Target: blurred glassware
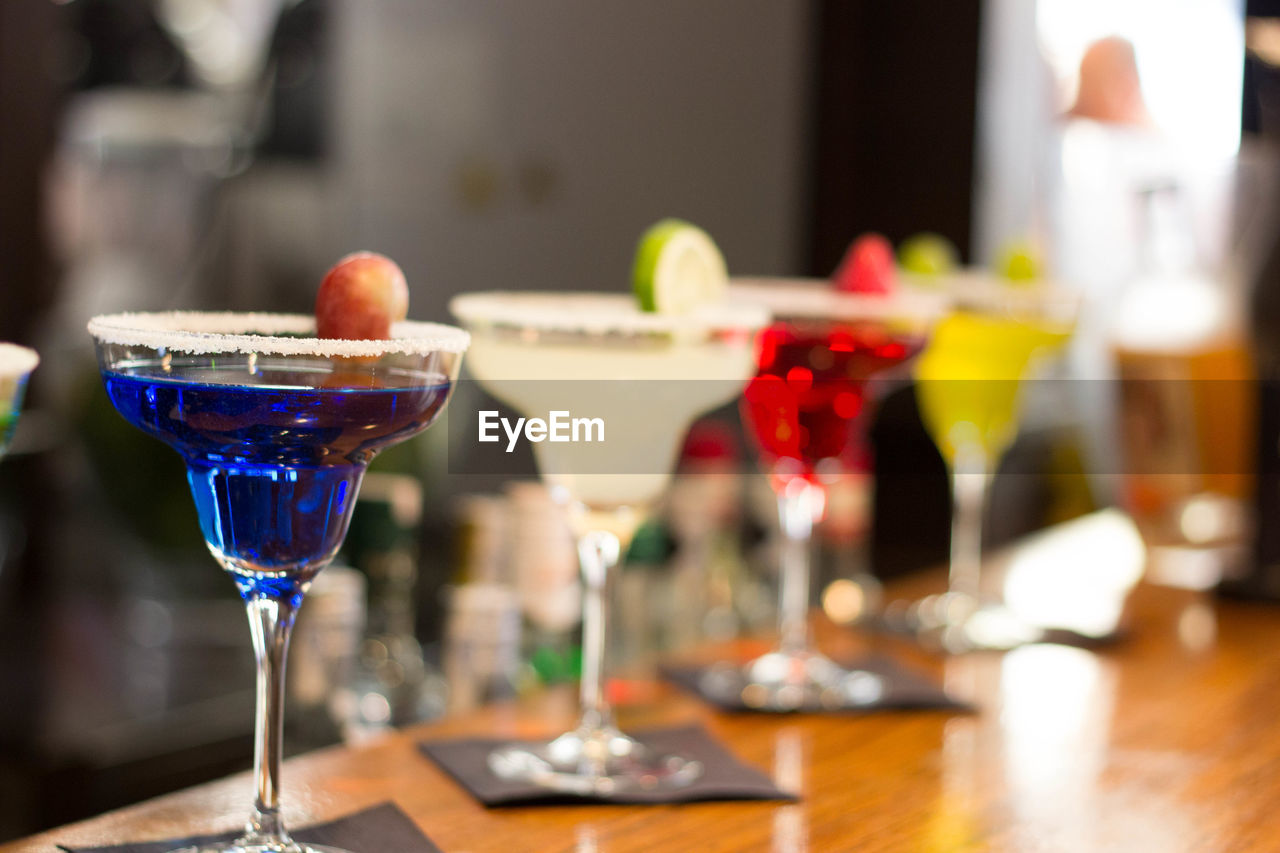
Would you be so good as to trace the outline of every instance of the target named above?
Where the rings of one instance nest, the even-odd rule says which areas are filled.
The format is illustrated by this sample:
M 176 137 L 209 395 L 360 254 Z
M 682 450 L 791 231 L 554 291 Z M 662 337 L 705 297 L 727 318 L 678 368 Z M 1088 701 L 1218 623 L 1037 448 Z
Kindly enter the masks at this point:
M 1016 437 L 1025 381 L 1034 375 L 1046 355 L 1063 347 L 1070 338 L 1078 302 L 1042 285 L 1015 285 L 993 282 L 959 299 L 961 308 L 937 324 L 923 355 L 915 362 L 916 392 L 923 422 L 947 462 L 952 480 L 952 525 L 948 591 L 885 614 L 890 621 L 905 620 L 906 626 L 926 640 L 936 640 L 949 651 L 1012 647 L 1036 640 L 1043 632 L 985 596 L 981 581 L 982 539 L 989 484 L 1001 457 Z
M 444 658 L 454 707 L 469 707 L 480 701 L 541 686 L 577 680 L 581 670 L 581 649 L 578 629 L 581 618 L 581 590 L 573 541 L 564 507 L 555 502 L 546 486 L 535 481 L 510 481 L 499 495 L 465 495 L 458 499 L 458 562 L 452 591 L 446 595 L 450 613 L 446 621 L 454 630 L 445 640 Z M 508 648 L 487 657 L 503 660 L 498 677 L 488 672 L 479 676 L 465 664 L 475 645 L 489 643 L 493 638 L 480 635 L 496 622 L 507 632 L 512 601 L 515 607 L 518 672 L 510 672 L 506 662 L 510 656 Z M 487 589 L 497 597 L 499 613 L 473 602 L 471 588 Z M 456 606 L 472 611 L 470 615 L 455 612 Z
M 723 641 L 764 626 L 759 604 L 773 595 L 760 578 L 748 571 L 739 540 L 744 511 L 740 438 L 720 420 L 705 419 L 694 424 L 685 441 L 680 469 L 668 492 L 662 516 L 675 545 L 665 574 L 668 582 L 662 593 L 661 645 L 664 650 L 681 650 L 706 641 Z
M 365 475 L 344 545 L 345 558 L 362 577 L 367 607 L 358 649 L 344 685 L 351 694 L 335 707 L 335 715 L 346 728 L 347 738 L 360 738 L 383 729 L 431 719 L 443 712 L 446 701 L 441 676 L 428 662 L 416 634 L 419 551 L 423 506 L 423 489 L 418 477 L 372 470 Z
M 522 658 L 527 669 L 520 679 L 520 688 L 575 681 L 581 675 L 581 640 L 582 594 L 576 552 L 565 508 L 555 501 L 549 489 L 540 482 L 518 481 L 507 483 L 501 502 L 502 515 L 497 520 L 504 534 L 504 558 L 501 573 L 492 577 L 506 579 L 516 589 L 524 629 Z
M 211 89 L 235 91 L 247 89 L 261 77 L 266 59 L 266 49 L 274 25 L 282 9 L 297 4 L 299 0 L 156 0 L 155 6 L 158 20 L 181 48 L 197 81 Z
M 455 499 L 454 510 L 456 529 L 455 553 L 456 563 L 452 571 L 451 580 L 457 583 L 476 581 L 494 581 L 507 576 L 506 564 L 510 555 L 508 516 L 509 512 L 507 496 L 483 494 L 466 494 Z
M 445 647 L 443 670 L 448 688 L 448 709 L 450 713 L 464 713 L 491 702 L 509 698 L 516 694 L 520 676 L 521 636 L 520 609 L 516 593 L 510 586 L 491 582 L 469 582 L 449 589 L 444 641 Z
M 6 455 L 17 425 L 29 376 L 39 363 L 39 357 L 34 350 L 11 343 L 0 342 L 0 460 Z M 0 572 L 4 569 L 6 558 L 15 540 L 14 532 L 10 528 L 9 519 L 0 513 Z
M 39 357 L 34 350 L 14 344 L 0 342 L 0 458 L 5 455 L 17 424 L 28 379 L 31 373 L 39 365 Z
M 227 307 L 244 293 L 224 267 L 231 261 L 220 253 L 244 211 L 235 210 L 219 195 L 227 179 L 244 172 L 267 125 L 270 83 L 268 45 L 277 26 L 298 3 L 287 0 L 160 0 L 144 3 L 112 2 L 75 3 L 61 53 L 85 57 L 77 91 L 67 103 L 47 185 L 52 241 L 65 269 L 59 321 L 69 328 L 87 316 L 115 310 L 121 305 Z M 183 73 L 156 79 L 113 70 L 111 63 L 142 67 L 152 63 L 160 42 L 167 51 L 183 53 L 169 64 L 181 65 Z M 137 34 L 150 29 L 153 35 L 135 44 Z M 253 305 L 261 310 L 265 300 L 258 293 Z
M 869 537 L 872 513 L 871 502 L 876 479 L 872 477 L 860 478 L 850 477 L 830 484 L 828 500 L 828 519 L 819 530 L 820 554 L 825 555 L 828 566 L 825 572 L 819 571 L 818 577 L 822 579 L 819 600 L 824 613 L 837 625 L 855 625 L 878 614 L 883 604 L 883 585 L 872 572 L 869 554 Z
M 254 764 L 255 799 L 243 836 L 229 845 L 201 846 L 200 851 L 226 853 L 248 849 L 276 853 L 331 849 L 293 844 L 279 814 L 286 656 L 292 627 L 309 586 L 341 548 L 363 473 L 380 448 L 400 442 L 427 428 L 445 408 L 469 340 L 462 330 L 433 323 L 396 323 L 396 339 L 384 341 L 333 341 L 314 338 L 314 318 L 298 315 L 171 312 L 104 316 L 89 321 L 108 398 L 127 421 L 181 453 L 207 546 L 234 581 L 248 613 L 258 668 Z M 347 355 L 366 355 L 355 374 Z
M 583 588 L 583 658 L 579 720 L 573 729 L 547 742 L 504 746 L 489 754 L 489 767 L 498 775 L 560 791 L 590 793 L 684 787 L 702 773 L 701 763 L 681 756 L 657 754 L 617 729 L 605 679 L 608 621 L 617 566 L 640 521 L 666 490 L 686 427 L 699 415 L 736 398 L 750 374 L 754 334 L 769 321 L 765 309 L 733 303 L 707 303 L 684 314 L 643 313 L 630 293 L 515 293 L 463 294 L 451 301 L 451 309 L 474 334 L 470 371 L 488 392 L 526 415 L 555 411 L 591 413 L 599 427 L 598 440 L 534 443 L 534 455 L 543 479 L 562 494 L 576 535 Z
M 366 626 L 366 583 L 363 574 L 348 566 L 331 564 L 313 582 L 307 594 L 307 606 L 301 609 L 295 624 L 288 671 L 288 690 L 293 707 L 290 715 L 314 724 L 331 732 L 335 726 L 349 740 L 362 723 L 360 702 L 351 701 L 350 692 Z
M 113 89 L 82 93 L 68 105 L 50 179 L 51 236 L 67 269 L 62 314 L 75 320 L 124 305 L 196 303 L 222 305 L 225 293 L 200 293 L 201 273 L 217 235 L 215 195 L 222 181 L 246 168 L 250 149 L 250 133 L 238 108 L 216 95 L 196 92 Z
M 372 470 L 365 475 L 344 546 L 344 552 L 350 564 L 367 578 L 369 607 L 368 630 L 370 634 L 412 635 L 415 622 L 415 588 L 418 577 L 419 538 L 423 514 L 423 489 L 418 477 Z
M 1230 283 L 1212 278 L 1195 260 L 1188 205 L 1175 184 L 1145 187 L 1138 195 L 1142 209 L 1140 273 L 1122 290 L 1110 328 L 1112 353 L 1117 372 L 1122 504 L 1132 514 L 1151 550 L 1150 580 L 1205 589 L 1215 584 L 1229 564 L 1242 559 L 1246 499 L 1253 491 L 1255 386 L 1251 349 Z
M 565 508 L 555 501 L 549 489 L 540 482 L 510 482 L 505 489 L 506 559 L 502 573 L 479 579 L 508 580 L 515 585 L 523 615 L 537 631 L 555 634 L 573 631 L 581 622 L 581 587 L 573 538 Z
M 884 382 L 919 352 L 945 297 L 904 287 L 891 295 L 838 292 L 825 280 L 736 279 L 730 291 L 735 299 L 771 308 L 776 321 L 759 336 L 756 372 L 741 401 L 741 413 L 776 495 L 780 535 L 778 648 L 745 665 L 747 685 L 742 697 L 749 705 L 774 710 L 793 710 L 815 702 L 850 706 L 878 700 L 884 689 L 879 677 L 864 671 L 846 671 L 814 648 L 810 634 L 813 530 L 826 515 L 831 483 L 845 478 L 865 479 L 872 466 L 865 436 Z

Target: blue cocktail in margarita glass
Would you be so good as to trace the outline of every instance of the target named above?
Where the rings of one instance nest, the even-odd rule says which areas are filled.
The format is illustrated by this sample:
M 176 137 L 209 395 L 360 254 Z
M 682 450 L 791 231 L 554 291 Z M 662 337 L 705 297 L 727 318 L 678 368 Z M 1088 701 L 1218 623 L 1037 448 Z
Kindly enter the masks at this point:
M 312 318 L 296 315 L 173 312 L 100 316 L 90 322 L 105 387 L 115 408 L 132 424 L 166 442 L 182 455 L 205 541 L 218 562 L 231 574 L 247 607 L 259 667 L 255 764 L 256 799 L 245 835 L 230 845 L 199 849 L 221 853 L 295 853 L 333 849 L 291 842 L 279 815 L 279 777 L 284 669 L 290 630 L 309 583 L 341 547 L 365 468 L 380 450 L 426 429 L 446 407 L 469 338 L 464 331 L 435 323 L 395 323 L 389 340 L 336 340 L 315 338 Z

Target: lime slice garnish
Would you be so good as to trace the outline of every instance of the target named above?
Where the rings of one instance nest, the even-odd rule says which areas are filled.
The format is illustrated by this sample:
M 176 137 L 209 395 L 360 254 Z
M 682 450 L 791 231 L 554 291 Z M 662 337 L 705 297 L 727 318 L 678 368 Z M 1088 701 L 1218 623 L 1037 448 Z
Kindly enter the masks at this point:
M 723 299 L 727 291 L 728 277 L 725 260 L 714 242 L 705 231 L 685 221 L 665 218 L 645 231 L 638 244 L 633 270 L 633 288 L 643 311 L 676 314 L 685 313 L 700 305 Z

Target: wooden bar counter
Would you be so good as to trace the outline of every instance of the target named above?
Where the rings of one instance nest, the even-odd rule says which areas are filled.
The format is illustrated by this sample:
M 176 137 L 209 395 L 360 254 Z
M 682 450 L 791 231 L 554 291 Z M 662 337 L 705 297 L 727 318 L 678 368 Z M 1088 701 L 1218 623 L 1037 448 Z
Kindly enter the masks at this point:
M 891 649 L 939 675 L 955 695 L 978 704 L 979 713 L 902 712 L 852 716 L 723 715 L 658 684 L 619 711 L 623 727 L 699 720 L 743 759 L 769 772 L 780 785 L 801 795 L 799 803 L 739 802 L 650 807 L 570 806 L 485 810 L 418 752 L 414 743 L 424 737 L 472 734 L 530 736 L 563 730 L 573 718 L 573 697 L 567 692 L 549 694 L 517 707 L 499 707 L 398 733 L 357 748 L 333 748 L 292 759 L 284 770 L 286 814 L 294 826 L 339 816 L 385 800 L 397 802 L 444 851 L 774 851 L 1234 851 L 1280 851 L 1280 607 L 1215 600 L 1202 594 L 1140 584 L 1129 600 L 1126 639 L 1096 652 L 1056 645 L 1034 645 L 1006 654 L 975 654 L 944 660 L 895 645 Z M 238 827 L 247 812 L 251 786 L 246 774 L 160 798 L 2 846 L 3 853 L 162 838 Z M 826 648 L 862 642 L 843 632 L 824 630 Z

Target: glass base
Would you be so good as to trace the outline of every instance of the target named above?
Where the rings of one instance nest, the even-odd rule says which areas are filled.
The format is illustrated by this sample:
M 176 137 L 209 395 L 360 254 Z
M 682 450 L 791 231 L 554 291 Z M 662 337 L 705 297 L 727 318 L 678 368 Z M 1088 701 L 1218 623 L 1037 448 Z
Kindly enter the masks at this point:
M 282 845 L 274 844 L 246 844 L 236 841 L 221 845 L 190 847 L 185 847 L 170 852 L 173 853 L 350 853 L 344 849 L 323 845 L 306 844 L 295 842 Z
M 884 678 L 874 673 L 863 670 L 850 670 L 840 666 L 816 651 L 806 650 L 801 652 L 772 651 L 745 665 L 742 672 L 741 700 L 749 707 L 765 710 L 788 711 L 817 707 L 845 708 L 869 705 L 879 700 L 885 692 Z
M 488 761 L 489 768 L 502 779 L 525 782 L 551 790 L 582 795 L 608 795 L 632 792 L 650 792 L 686 787 L 702 775 L 703 767 L 698 761 L 675 755 L 655 753 L 634 739 L 611 727 L 598 730 L 579 730 L 567 733 L 545 744 L 508 746 L 491 752 Z
M 966 596 L 948 593 L 927 597 L 911 604 L 894 608 L 886 616 L 886 622 L 890 628 L 912 633 L 924 644 L 939 647 L 950 653 L 990 650 L 1004 651 L 1040 641 L 1046 636 L 1043 628 L 1029 623 L 1001 603 L 979 603 Z

